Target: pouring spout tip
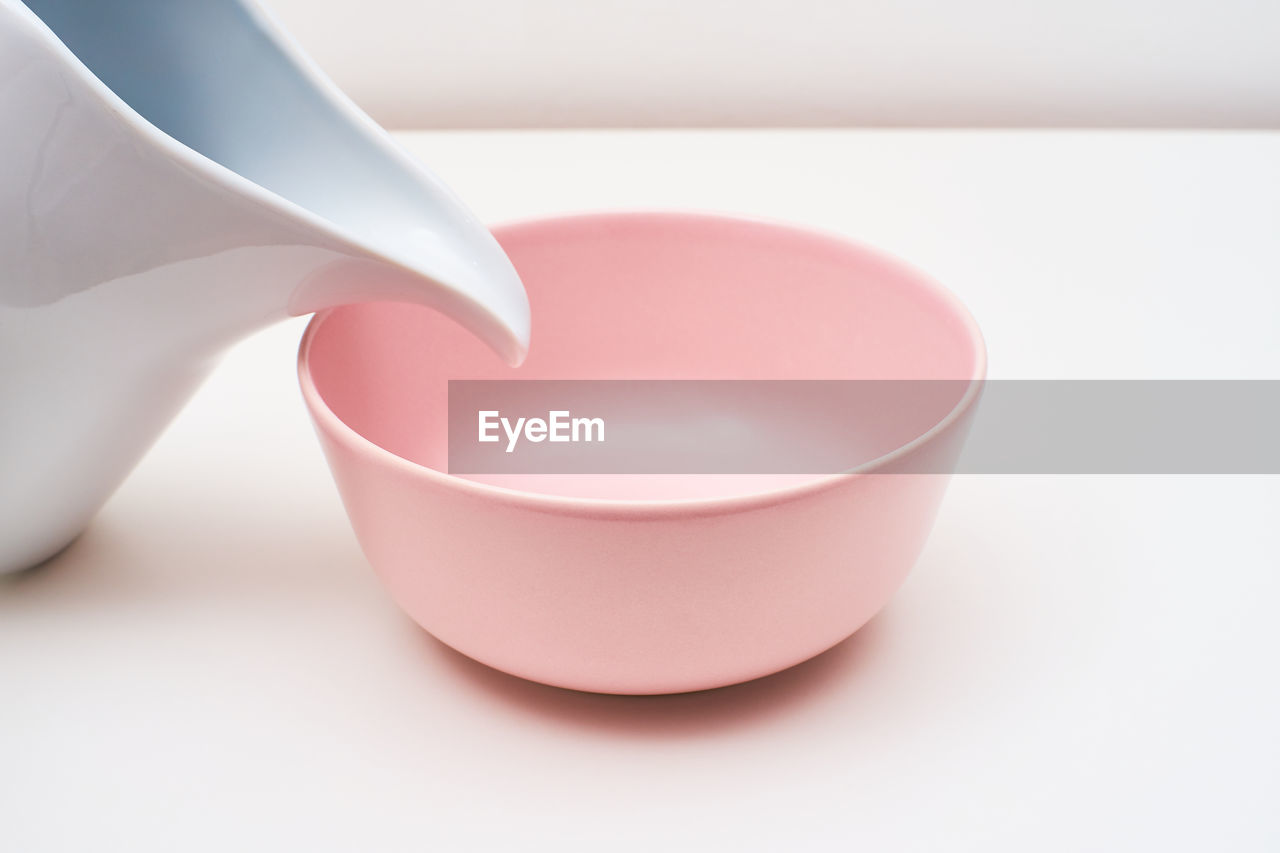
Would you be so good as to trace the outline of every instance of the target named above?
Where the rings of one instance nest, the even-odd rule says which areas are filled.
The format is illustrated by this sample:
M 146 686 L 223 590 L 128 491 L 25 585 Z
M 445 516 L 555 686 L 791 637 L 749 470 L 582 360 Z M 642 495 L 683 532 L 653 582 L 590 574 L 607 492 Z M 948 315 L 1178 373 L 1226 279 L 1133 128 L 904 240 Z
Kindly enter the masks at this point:
M 529 354 L 531 325 L 529 305 L 523 287 L 508 294 L 512 298 L 483 303 L 474 299 L 464 299 L 450 306 L 437 306 L 443 313 L 450 316 L 482 341 L 511 368 L 521 367 Z
M 528 343 L 514 339 L 509 339 L 506 345 L 500 348 L 495 348 L 498 354 L 510 367 L 515 368 L 522 366 L 528 355 Z

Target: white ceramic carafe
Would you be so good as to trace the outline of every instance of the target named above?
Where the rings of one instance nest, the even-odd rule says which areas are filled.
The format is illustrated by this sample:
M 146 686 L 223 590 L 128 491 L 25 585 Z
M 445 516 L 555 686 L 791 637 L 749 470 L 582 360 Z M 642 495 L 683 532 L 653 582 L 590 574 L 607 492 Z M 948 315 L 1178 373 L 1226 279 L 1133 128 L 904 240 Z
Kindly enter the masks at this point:
M 48 558 L 76 537 L 197 386 L 227 345 L 268 323 L 342 303 L 382 300 L 428 304 L 454 317 L 512 362 L 521 360 L 528 341 L 529 307 L 517 274 L 490 234 L 439 181 L 413 161 L 324 78 L 258 9 L 239 0 L 0 0 L 0 571 L 19 570 Z

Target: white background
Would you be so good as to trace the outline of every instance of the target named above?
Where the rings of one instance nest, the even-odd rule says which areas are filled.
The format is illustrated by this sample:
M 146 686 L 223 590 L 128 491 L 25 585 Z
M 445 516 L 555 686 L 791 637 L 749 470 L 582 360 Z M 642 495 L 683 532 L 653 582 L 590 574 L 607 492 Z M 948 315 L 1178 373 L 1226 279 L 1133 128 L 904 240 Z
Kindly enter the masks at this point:
M 40 570 L 0 579 L 0 851 L 202 851 L 716 850 L 1256 853 L 1280 849 L 1280 477 L 963 477 L 955 481 L 918 568 L 886 610 L 853 638 L 809 663 L 752 684 L 686 696 L 635 698 L 584 695 L 522 682 L 473 663 L 435 642 L 395 610 L 359 552 L 302 408 L 292 367 L 301 319 L 264 332 L 237 348 L 78 542 Z M 1280 134 L 817 131 L 768 132 L 435 133 L 402 137 L 487 220 L 605 207 L 715 208 L 807 223 L 859 237 L 911 260 L 953 288 L 976 314 L 998 378 L 1278 378 L 1280 367 Z M 374 117 L 400 127 L 789 124 L 1280 126 L 1280 4 L 1266 0 L 1159 0 L 834 2 L 830 0 L 458 0 L 270 0 L 279 17 Z
M 822 125 L 1280 126 L 1280 3 L 1267 0 L 648 0 L 266 0 L 327 71 L 378 119 L 395 127 Z
M 957 477 L 920 563 L 885 611 L 849 641 L 803 666 L 747 685 L 678 697 L 610 698 L 541 687 L 490 670 L 440 646 L 396 611 L 359 552 L 298 396 L 293 361 L 302 321 L 292 321 L 238 346 L 81 539 L 49 566 L 0 581 L 0 850 L 13 853 L 299 851 L 840 851 L 972 853 L 1276 853 L 1280 844 L 1280 477 Z M 423 134 L 405 140 L 489 220 L 610 205 L 717 208 L 777 217 L 859 236 L 912 260 L 952 287 L 973 309 L 989 344 L 993 377 L 1280 378 L 1280 137 L 1273 134 L 784 132 Z

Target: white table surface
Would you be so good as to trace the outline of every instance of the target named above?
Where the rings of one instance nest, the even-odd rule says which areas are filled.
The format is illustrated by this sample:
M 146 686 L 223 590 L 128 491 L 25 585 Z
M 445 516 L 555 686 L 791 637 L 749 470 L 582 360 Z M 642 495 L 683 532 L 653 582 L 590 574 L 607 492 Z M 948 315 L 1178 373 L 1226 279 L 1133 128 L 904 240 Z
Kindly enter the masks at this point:
M 744 686 L 676 697 L 620 698 L 563 692 L 500 675 L 443 647 L 398 614 L 357 549 L 296 390 L 293 362 L 302 320 L 276 327 L 239 345 L 80 540 L 49 566 L 0 582 L 0 851 L 497 850 L 1237 851 L 1280 851 L 1280 477 L 957 478 L 918 569 L 887 610 L 850 641 L 794 670 Z M 748 212 L 836 229 L 899 253 L 949 283 L 971 307 L 987 335 L 993 377 L 1280 378 L 1280 134 L 821 131 L 723 132 L 426 133 L 401 137 L 488 220 L 599 207 L 660 206 Z

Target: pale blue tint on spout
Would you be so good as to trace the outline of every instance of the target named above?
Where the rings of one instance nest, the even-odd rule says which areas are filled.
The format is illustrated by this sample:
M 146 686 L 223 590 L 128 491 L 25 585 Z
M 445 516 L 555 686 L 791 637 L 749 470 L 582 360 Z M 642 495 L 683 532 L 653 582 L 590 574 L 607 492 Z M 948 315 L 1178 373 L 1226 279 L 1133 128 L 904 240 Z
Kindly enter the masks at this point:
M 417 303 L 439 309 L 484 339 L 507 361 L 519 362 L 528 343 L 529 307 L 518 277 L 494 238 L 455 196 L 338 92 L 255 6 L 237 0 L 0 0 L 0 572 L 25 568 L 49 557 L 75 538 L 191 394 L 228 344 L 283 317 L 351 302 L 379 300 Z
M 405 154 L 387 142 L 380 130 L 340 93 L 326 83 L 301 55 L 287 56 L 280 48 L 286 37 L 266 21 L 262 9 L 234 0 L 24 0 L 26 4 L 107 87 L 156 128 L 222 166 L 335 225 L 367 247 L 447 281 L 463 283 L 487 297 L 489 290 L 509 289 L 513 275 L 500 253 L 468 251 L 483 227 L 443 183 L 423 171 L 406 181 Z M 492 302 L 506 303 L 509 294 L 494 292 Z M 502 319 L 519 324 L 518 311 Z

